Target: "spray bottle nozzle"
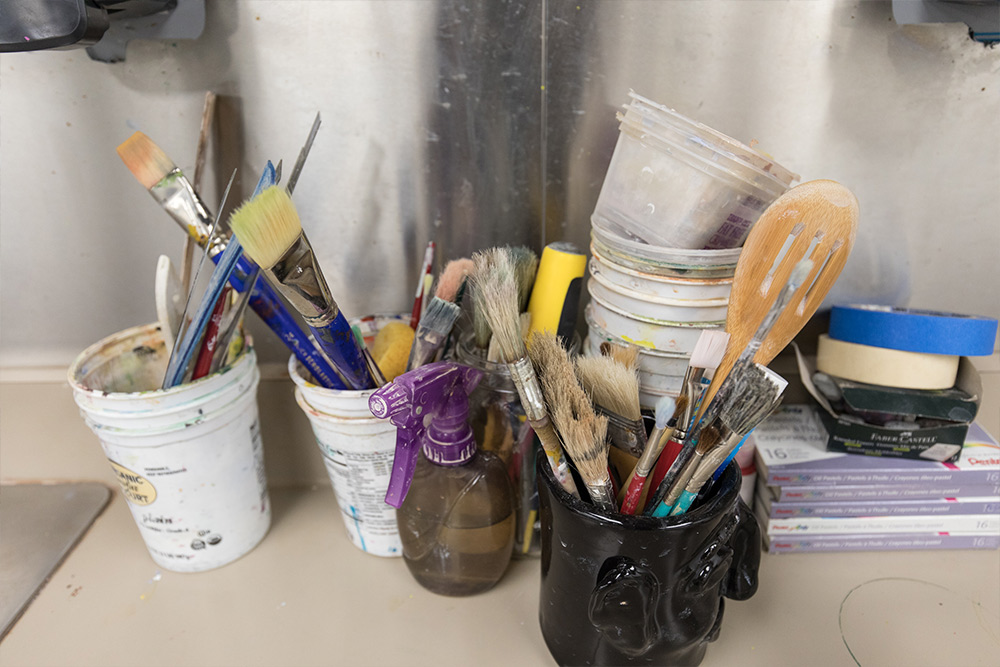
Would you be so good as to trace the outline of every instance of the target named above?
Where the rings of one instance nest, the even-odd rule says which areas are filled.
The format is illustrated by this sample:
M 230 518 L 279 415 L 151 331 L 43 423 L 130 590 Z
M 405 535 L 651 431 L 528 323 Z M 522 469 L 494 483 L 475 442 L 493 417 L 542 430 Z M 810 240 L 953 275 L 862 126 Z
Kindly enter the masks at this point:
M 426 365 L 402 375 L 374 392 L 369 400 L 369 408 L 374 416 L 389 420 L 397 426 L 397 444 L 390 481 L 385 500 L 389 504 L 398 508 L 406 497 L 412 478 L 421 444 L 430 460 L 441 465 L 457 465 L 467 461 L 475 451 L 475 443 L 467 423 L 468 409 L 468 396 L 482 378 L 482 371 L 450 362 L 439 362 Z

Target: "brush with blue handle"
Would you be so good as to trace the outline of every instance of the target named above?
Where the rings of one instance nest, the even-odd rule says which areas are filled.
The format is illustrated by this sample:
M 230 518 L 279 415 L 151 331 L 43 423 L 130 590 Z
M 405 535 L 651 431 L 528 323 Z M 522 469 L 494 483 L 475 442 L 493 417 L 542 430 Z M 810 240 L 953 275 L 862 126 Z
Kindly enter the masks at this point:
M 211 236 L 212 218 L 186 176 L 150 138 L 141 132 L 136 132 L 117 148 L 120 157 L 133 175 L 173 219 L 203 248 L 214 262 L 218 261 L 226 244 L 226 239 Z M 251 279 L 257 266 L 243 254 L 238 260 L 229 282 L 240 294 L 252 286 L 249 305 L 286 345 L 320 385 L 326 388 L 339 389 L 347 388 L 333 367 L 314 346 L 298 322 L 285 306 L 275 291 L 264 278 Z
M 229 222 L 235 235 L 269 281 L 303 317 L 322 351 L 334 365 L 350 388 L 358 390 L 375 388 L 384 383 L 376 366 L 369 363 L 364 346 L 357 341 L 347 320 L 332 296 L 312 248 L 302 229 L 294 204 L 285 190 L 277 186 L 268 188 L 233 214 Z
M 187 373 L 189 364 L 210 320 L 213 311 L 243 252 L 242 247 L 237 239 L 231 239 L 218 259 L 198 309 L 191 323 L 187 328 L 178 347 L 170 357 L 163 386 L 164 390 L 182 383 Z M 258 196 L 260 192 L 274 184 L 277 176 L 274 166 L 268 161 L 256 188 L 253 197 Z

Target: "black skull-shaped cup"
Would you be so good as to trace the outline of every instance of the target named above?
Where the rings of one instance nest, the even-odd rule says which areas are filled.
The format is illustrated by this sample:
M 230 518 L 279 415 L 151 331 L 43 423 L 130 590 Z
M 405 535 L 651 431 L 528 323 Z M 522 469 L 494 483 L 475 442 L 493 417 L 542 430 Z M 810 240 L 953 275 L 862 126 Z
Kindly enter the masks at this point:
M 663 518 L 609 514 L 566 493 L 556 481 L 544 456 L 538 460 L 541 525 L 541 574 L 540 621 L 543 636 L 553 657 L 562 665 L 695 665 L 701 662 L 708 643 L 718 638 L 725 598 L 744 600 L 755 594 L 761 546 L 759 528 L 749 508 L 739 499 L 740 473 L 735 463 L 729 466 L 708 494 L 683 516 Z

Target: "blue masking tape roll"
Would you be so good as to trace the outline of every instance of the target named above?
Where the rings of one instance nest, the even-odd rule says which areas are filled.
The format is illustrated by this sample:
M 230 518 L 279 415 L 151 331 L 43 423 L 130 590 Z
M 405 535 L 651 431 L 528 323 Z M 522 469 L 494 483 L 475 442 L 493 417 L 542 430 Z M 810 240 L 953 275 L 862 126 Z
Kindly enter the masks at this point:
M 920 353 L 965 356 L 992 355 L 999 322 L 993 318 L 873 305 L 853 305 L 849 306 L 834 306 L 831 313 L 829 336 L 834 339 L 858 344 Z

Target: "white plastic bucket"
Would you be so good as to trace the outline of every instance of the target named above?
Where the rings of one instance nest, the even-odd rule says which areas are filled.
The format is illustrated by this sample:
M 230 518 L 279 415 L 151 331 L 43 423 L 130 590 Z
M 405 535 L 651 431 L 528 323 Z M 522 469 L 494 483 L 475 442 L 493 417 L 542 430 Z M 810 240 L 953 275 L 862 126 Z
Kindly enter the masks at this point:
M 679 322 L 690 324 L 716 324 L 725 322 L 729 300 L 719 299 L 696 301 L 687 301 L 644 295 L 629 289 L 614 285 L 598 274 L 592 274 L 587 286 L 589 294 L 593 297 L 634 315 L 660 321 Z
M 732 286 L 732 278 L 715 278 L 705 279 L 668 277 L 623 266 L 602 255 L 595 246 L 591 243 L 591 257 L 588 267 L 591 275 L 605 282 L 610 286 L 630 290 L 646 297 L 669 299 L 681 302 L 712 300 L 727 304 Z
M 590 318 L 594 320 L 601 329 L 629 343 L 670 353 L 690 356 L 700 336 L 702 329 L 721 329 L 724 323 L 712 324 L 693 324 L 655 320 L 634 315 L 612 305 L 591 294 L 591 301 L 588 307 Z
M 401 547 L 394 508 L 384 502 L 395 452 L 396 428 L 390 421 L 375 418 L 369 411 L 368 400 L 374 390 L 332 390 L 315 384 L 305 368 L 292 356 L 289 360 L 289 373 L 296 386 L 296 400 L 309 419 L 333 487 L 347 532 L 353 544 L 367 553 L 385 557 L 401 557 Z M 369 316 L 351 323 L 360 328 L 367 344 L 385 323 L 395 320 L 407 321 L 409 316 Z
M 706 250 L 671 248 L 650 245 L 628 238 L 626 231 L 595 211 L 591 218 L 592 226 L 592 246 L 598 250 L 601 257 L 612 259 L 615 263 L 644 272 L 670 277 L 705 279 L 732 278 L 739 258 L 741 248 Z
M 256 399 L 259 373 L 252 347 L 229 367 L 202 379 L 165 390 L 159 389 L 169 356 L 157 323 L 131 328 L 100 341 L 81 353 L 69 368 L 68 379 L 85 422 L 98 437 L 119 482 L 128 505 L 153 561 L 165 569 L 178 572 L 198 572 L 222 566 L 246 554 L 261 541 L 269 529 L 271 517 Z

